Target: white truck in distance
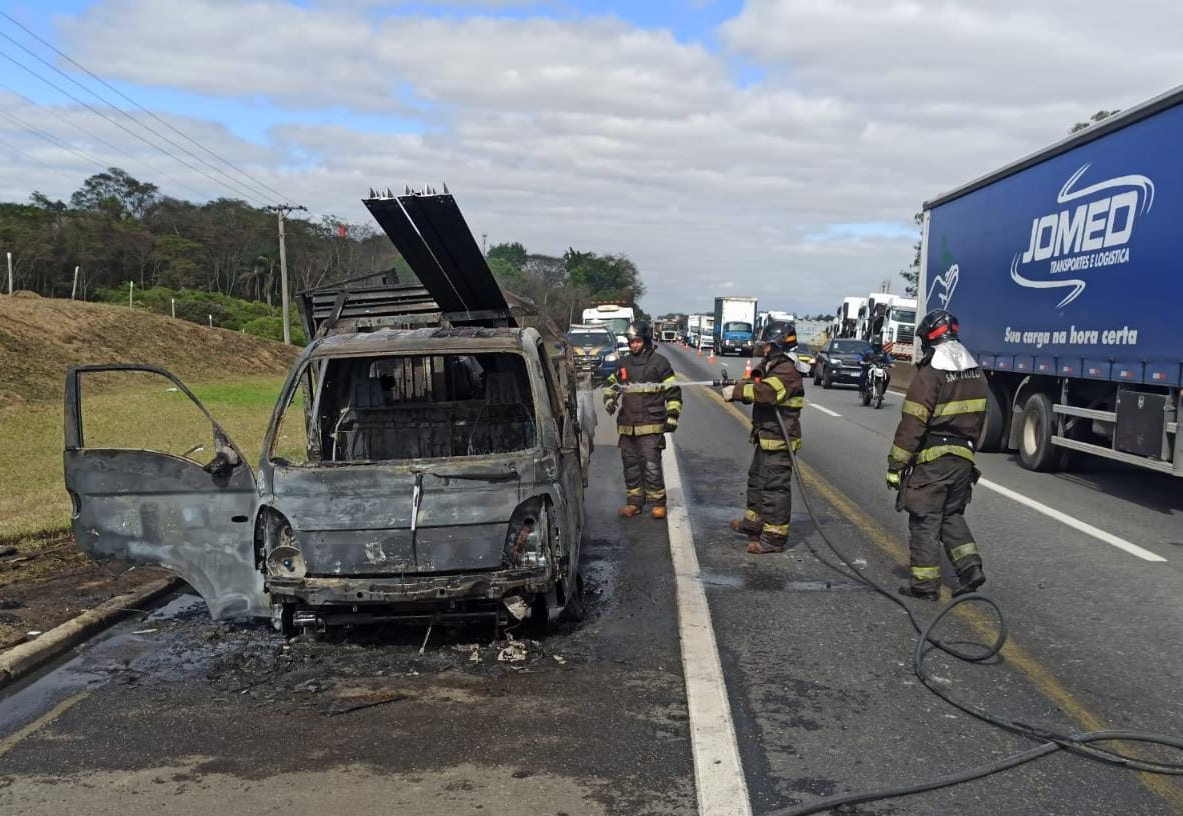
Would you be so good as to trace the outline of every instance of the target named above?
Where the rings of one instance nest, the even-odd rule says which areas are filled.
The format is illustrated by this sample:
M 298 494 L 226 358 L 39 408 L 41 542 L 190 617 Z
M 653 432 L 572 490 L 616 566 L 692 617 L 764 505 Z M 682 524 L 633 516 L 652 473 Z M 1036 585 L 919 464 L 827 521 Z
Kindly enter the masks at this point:
M 601 324 L 606 325 L 616 338 L 618 349 L 627 350 L 627 340 L 626 333 L 628 326 L 635 318 L 635 313 L 632 307 L 613 304 L 600 304 L 583 310 L 581 322 L 585 324 Z

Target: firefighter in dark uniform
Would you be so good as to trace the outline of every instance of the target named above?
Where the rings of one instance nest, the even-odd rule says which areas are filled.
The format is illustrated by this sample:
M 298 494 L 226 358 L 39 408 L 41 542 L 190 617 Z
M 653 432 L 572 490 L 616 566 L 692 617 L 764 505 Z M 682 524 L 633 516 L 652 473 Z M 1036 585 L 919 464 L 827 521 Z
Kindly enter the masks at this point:
M 963 515 L 971 497 L 971 489 L 978 475 L 973 462 L 975 447 L 984 422 L 987 399 L 987 382 L 977 362 L 958 340 L 958 319 L 940 308 L 927 314 L 916 329 L 922 344 L 922 356 L 902 407 L 902 414 L 889 455 L 887 481 L 890 489 L 903 490 L 903 507 L 909 514 L 910 544 L 910 584 L 900 587 L 900 594 L 935 602 L 939 596 L 942 546 L 960 581 L 955 596 L 974 591 L 985 582 L 980 553 Z
M 620 511 L 622 518 L 640 515 L 647 501 L 654 519 L 666 518 L 666 496 L 661 453 L 665 446 L 665 434 L 676 431 L 682 406 L 681 391 L 669 361 L 654 350 L 652 328 L 646 320 L 635 320 L 628 328 L 629 354 L 622 359 L 617 372 L 608 378 L 604 396 L 605 407 L 611 415 L 619 408 L 617 424 L 628 501 Z
M 763 358 L 750 377 L 723 389 L 723 398 L 752 404 L 752 428 L 750 439 L 754 446 L 754 453 L 748 476 L 747 502 L 744 517 L 730 521 L 731 529 L 748 536 L 747 552 L 754 554 L 781 553 L 785 548 L 790 528 L 792 462 L 777 414 L 783 418 L 795 453 L 801 445 L 800 412 L 804 405 L 804 388 L 793 350 L 797 342 L 795 326 L 787 321 L 772 321 L 762 330 L 758 351 Z

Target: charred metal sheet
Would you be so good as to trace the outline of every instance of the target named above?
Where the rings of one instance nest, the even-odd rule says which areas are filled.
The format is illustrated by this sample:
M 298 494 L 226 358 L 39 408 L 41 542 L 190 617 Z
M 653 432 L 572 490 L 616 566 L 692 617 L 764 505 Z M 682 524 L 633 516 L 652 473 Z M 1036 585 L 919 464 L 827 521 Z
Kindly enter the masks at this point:
M 193 586 L 208 603 L 213 618 L 269 615 L 269 604 L 263 592 L 263 577 L 254 567 L 252 520 L 257 498 L 253 479 L 247 466 L 238 466 L 224 481 L 213 476 L 196 463 L 170 456 L 144 451 L 77 450 L 65 452 L 66 486 L 76 501 L 77 513 L 72 524 L 79 547 L 99 562 L 115 561 L 127 564 L 157 564 L 171 570 Z
M 362 201 L 418 278 L 446 311 L 451 311 L 461 305 L 456 298 L 447 296 L 450 291 L 444 271 L 413 224 L 396 197 L 370 197 Z
M 455 200 L 451 195 L 412 195 L 399 196 L 399 202 L 439 264 L 446 276 L 449 290 L 460 300 L 461 308 L 453 307 L 443 291 L 439 291 L 430 283 L 423 281 L 447 312 L 489 313 L 506 316 L 508 305 Z
M 343 288 L 338 284 L 333 286 L 298 292 L 297 297 L 304 328 L 309 338 L 332 332 L 337 333 L 370 329 L 382 326 L 404 326 L 426 321 L 438 322 L 441 309 L 423 286 L 411 284 L 352 288 Z

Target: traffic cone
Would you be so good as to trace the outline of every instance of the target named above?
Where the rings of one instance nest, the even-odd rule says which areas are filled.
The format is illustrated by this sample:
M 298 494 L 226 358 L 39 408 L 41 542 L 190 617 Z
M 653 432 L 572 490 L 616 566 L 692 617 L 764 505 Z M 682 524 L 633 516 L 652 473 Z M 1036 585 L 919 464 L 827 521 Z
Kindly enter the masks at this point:
M 752 369 L 751 359 L 749 358 L 746 363 L 744 372 L 743 377 L 746 379 L 751 377 Z
M 697 354 L 698 358 L 703 356 L 703 352 L 702 347 L 700 344 L 697 349 Z
M 712 345 L 709 356 L 708 361 L 709 364 L 715 364 L 715 353 Z

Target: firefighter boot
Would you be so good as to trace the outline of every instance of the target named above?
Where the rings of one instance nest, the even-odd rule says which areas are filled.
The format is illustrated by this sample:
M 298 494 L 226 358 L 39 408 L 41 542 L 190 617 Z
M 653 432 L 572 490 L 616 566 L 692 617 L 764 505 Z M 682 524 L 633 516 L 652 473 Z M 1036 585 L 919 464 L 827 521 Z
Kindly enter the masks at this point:
M 762 535 L 750 541 L 746 549 L 747 553 L 752 554 L 772 554 L 785 552 L 785 541 L 766 535 Z
M 903 585 L 898 588 L 899 594 L 905 596 L 925 601 L 934 602 L 939 600 L 939 591 L 935 590 L 918 590 L 909 585 Z
M 728 526 L 735 532 L 748 538 L 749 541 L 756 541 L 759 537 L 759 533 L 751 528 L 745 519 L 731 519 Z
M 627 518 L 636 516 L 642 514 L 642 507 L 630 504 L 622 507 L 619 511 L 619 516 L 623 518 Z
M 953 596 L 956 597 L 974 592 L 987 580 L 980 565 L 973 565 L 965 570 L 964 574 L 959 575 L 959 587 L 952 592 Z
M 651 507 L 651 514 L 652 518 L 660 520 L 665 519 L 667 515 L 666 508 L 664 505 L 655 505 Z

